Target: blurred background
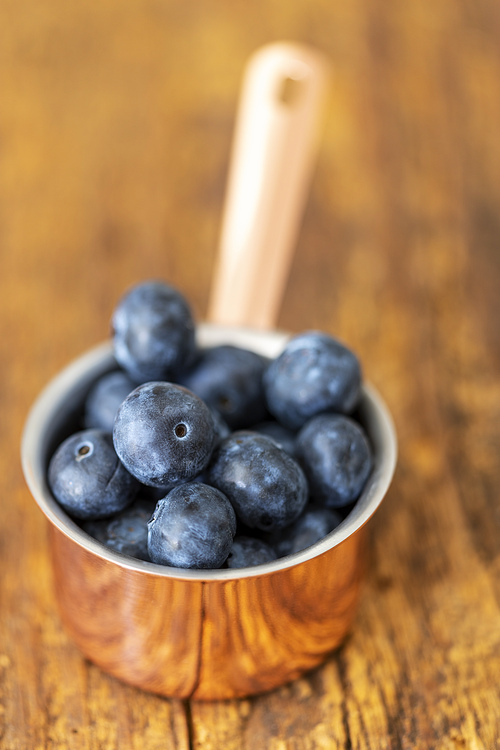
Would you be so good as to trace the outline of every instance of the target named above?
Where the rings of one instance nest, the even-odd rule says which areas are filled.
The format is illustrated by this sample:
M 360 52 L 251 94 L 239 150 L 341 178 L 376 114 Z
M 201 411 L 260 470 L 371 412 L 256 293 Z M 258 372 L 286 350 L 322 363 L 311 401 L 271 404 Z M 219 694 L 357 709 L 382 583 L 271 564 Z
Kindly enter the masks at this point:
M 500 6 L 496 0 L 439 0 L 433 3 L 368 0 L 334 3 L 323 0 L 284 1 L 78 0 L 3 0 L 0 6 L 0 307 L 1 427 L 3 454 L 2 554 L 9 567 L 2 584 L 6 647 L 13 649 L 2 690 L 7 701 L 7 747 L 65 746 L 63 737 L 74 728 L 89 740 L 91 721 L 103 731 L 102 747 L 141 747 L 139 705 L 164 727 L 173 715 L 184 745 L 188 724 L 193 747 L 210 725 L 216 741 L 257 736 L 271 748 L 290 705 L 296 718 L 288 736 L 304 738 L 296 747 L 320 747 L 320 724 L 334 747 L 456 747 L 496 747 L 500 733 L 497 681 L 500 647 L 500 513 L 497 502 L 500 407 L 500 212 Z M 25 487 L 16 456 L 23 422 L 32 400 L 51 376 L 71 359 L 108 336 L 111 311 L 126 287 L 140 279 L 160 276 L 186 293 L 200 321 L 205 314 L 216 253 L 231 143 L 242 73 L 248 57 L 264 43 L 287 39 L 311 44 L 330 57 L 333 73 L 318 159 L 278 327 L 292 331 L 318 327 L 340 337 L 359 353 L 367 376 L 381 391 L 394 414 L 401 446 L 398 475 L 375 528 L 370 575 L 355 634 L 342 652 L 311 680 L 240 710 L 199 708 L 185 718 L 174 706 L 117 685 L 79 658 L 55 619 L 43 520 Z M 129 708 L 124 720 L 131 734 L 118 736 L 114 714 L 122 697 Z M 69 695 L 58 683 L 70 669 L 75 688 Z M 334 728 L 326 717 L 334 706 L 345 711 Z
M 494 242 L 499 191 L 497 145 L 498 101 L 497 9 L 494 3 L 440 2 L 437 8 L 419 4 L 403 9 L 398 2 L 366 3 L 298 2 L 291 8 L 281 2 L 181 2 L 169 1 L 70 3 L 54 0 L 38 5 L 22 1 L 3 3 L 0 60 L 2 93 L 1 248 L 7 277 L 18 283 L 27 304 L 37 308 L 36 325 L 45 330 L 44 303 L 59 310 L 58 325 L 44 343 L 44 348 L 64 340 L 70 356 L 107 334 L 107 321 L 114 302 L 127 285 L 146 276 L 163 276 L 187 292 L 200 318 L 204 315 L 216 249 L 233 126 L 242 71 L 249 54 L 266 42 L 287 38 L 308 43 L 327 53 L 333 66 L 329 106 L 312 191 L 279 324 L 290 329 L 324 325 L 326 319 L 338 328 L 362 325 L 363 330 L 345 330 L 347 337 L 380 335 L 379 315 L 368 315 L 387 294 L 395 305 L 400 289 L 386 284 L 387 274 L 404 273 L 416 287 L 440 282 L 440 257 L 453 242 L 456 265 L 464 263 L 465 243 L 472 233 L 482 244 Z M 364 291 L 364 311 L 347 323 L 346 277 L 354 276 Z M 80 310 L 78 331 L 64 312 L 69 303 Z M 480 268 L 482 283 L 487 284 L 487 269 Z

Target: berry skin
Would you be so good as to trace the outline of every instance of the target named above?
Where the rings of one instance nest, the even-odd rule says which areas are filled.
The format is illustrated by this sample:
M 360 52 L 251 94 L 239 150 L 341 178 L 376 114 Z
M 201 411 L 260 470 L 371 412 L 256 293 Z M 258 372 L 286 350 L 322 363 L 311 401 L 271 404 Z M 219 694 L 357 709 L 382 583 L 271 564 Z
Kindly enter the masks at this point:
M 216 437 L 216 441 L 219 442 L 229 436 L 231 429 L 216 409 L 210 408 L 211 413 L 213 418 Z
M 296 521 L 278 534 L 270 535 L 267 540 L 276 550 L 280 557 L 298 552 L 314 544 L 328 534 L 341 523 L 342 518 L 338 512 L 325 507 L 311 503 L 306 506 L 305 511 Z
M 269 420 L 260 423 L 250 428 L 254 431 L 269 437 L 275 441 L 279 447 L 286 451 L 290 455 L 294 457 L 296 434 L 276 421 Z
M 277 554 L 271 546 L 265 542 L 257 538 L 242 536 L 237 536 L 234 540 L 231 552 L 227 560 L 227 567 L 232 569 L 248 567 L 257 565 L 277 559 Z
M 174 488 L 167 496 L 159 501 L 148 525 L 148 549 L 151 560 L 156 563 L 182 568 L 209 569 L 220 568 L 226 560 L 231 550 L 236 528 L 236 518 L 230 502 L 219 490 L 201 483 L 193 484 L 187 483 Z
M 307 476 L 312 497 L 330 508 L 341 508 L 358 498 L 371 471 L 372 461 L 371 449 L 366 436 L 361 426 L 351 418 L 345 416 L 328 414 L 315 417 L 308 422 L 298 434 L 296 445 L 296 455 Z
M 98 428 L 112 434 L 115 416 L 119 406 L 136 385 L 124 371 L 115 371 L 102 376 L 88 394 L 85 404 L 84 424 L 86 428 Z
M 316 415 L 325 412 L 350 413 L 359 401 L 361 382 L 361 371 L 358 359 L 349 349 L 327 334 L 315 331 L 309 331 L 296 336 L 290 340 L 281 354 L 269 366 L 264 377 L 264 386 L 269 410 L 281 424 L 293 430 L 301 428 L 307 420 Z
M 147 281 L 135 286 L 129 290 L 119 302 L 112 317 L 113 343 L 116 360 L 136 383 L 158 380 L 175 380 L 181 371 L 192 363 L 196 350 L 194 324 L 191 312 L 186 300 L 176 289 L 160 281 Z
M 49 464 L 48 479 L 53 494 L 69 515 L 79 519 L 96 519 L 108 517 L 122 510 L 131 503 L 140 485 L 121 463 L 114 449 L 111 435 L 101 430 L 85 430 L 70 436 L 56 450 Z
M 113 438 L 116 452 L 127 469 L 142 483 L 154 487 L 161 487 L 192 479 L 205 469 L 209 462 L 216 438 L 213 418 L 208 407 L 196 396 L 183 387 L 164 382 L 150 382 L 137 387 L 119 407 L 115 420 Z
M 264 371 L 268 364 L 268 360 L 255 352 L 231 345 L 222 345 L 202 350 L 199 359 L 190 371 L 184 374 L 181 380 L 182 384 L 195 393 L 211 407 L 217 410 L 231 429 L 241 429 L 265 418 L 267 413 L 262 381 Z
M 207 473 L 208 482 L 222 491 L 230 500 L 240 521 L 251 529 L 256 528 L 267 531 L 277 528 L 281 528 L 293 522 L 301 513 L 307 501 L 308 495 L 307 481 L 301 467 L 270 438 L 256 433 L 240 431 L 233 433 L 221 443 L 214 452 L 214 456 Z
M 135 558 L 148 561 L 149 557 L 147 546 L 148 529 L 147 524 L 153 513 L 154 508 L 149 502 L 138 499 L 127 508 L 112 518 L 92 521 L 87 521 L 82 524 L 84 530 L 90 535 L 111 549 Z

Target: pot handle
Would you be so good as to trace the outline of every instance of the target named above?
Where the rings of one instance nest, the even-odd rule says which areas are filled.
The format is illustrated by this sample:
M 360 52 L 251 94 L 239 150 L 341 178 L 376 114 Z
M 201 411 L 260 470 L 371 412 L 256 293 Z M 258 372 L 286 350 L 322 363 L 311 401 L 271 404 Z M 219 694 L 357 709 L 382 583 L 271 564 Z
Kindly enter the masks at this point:
M 321 53 L 293 43 L 275 43 L 259 49 L 250 59 L 245 71 L 233 143 L 218 255 L 212 286 L 207 318 L 211 322 L 261 328 L 275 327 L 292 260 L 292 254 L 307 195 L 317 149 L 317 134 L 320 110 L 324 99 L 328 74 L 328 63 Z

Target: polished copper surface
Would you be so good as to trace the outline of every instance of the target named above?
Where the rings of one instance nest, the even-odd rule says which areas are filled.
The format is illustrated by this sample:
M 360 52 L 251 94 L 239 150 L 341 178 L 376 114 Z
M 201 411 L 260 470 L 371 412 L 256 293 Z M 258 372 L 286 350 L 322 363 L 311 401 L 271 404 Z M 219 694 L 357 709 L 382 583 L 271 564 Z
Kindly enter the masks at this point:
M 200 699 L 239 697 L 268 690 L 295 678 L 305 671 L 319 664 L 330 651 L 340 644 L 352 622 L 358 597 L 363 564 L 362 546 L 363 528 L 340 544 L 320 556 L 268 575 L 225 582 L 208 583 L 204 584 L 200 669 L 198 681 L 193 697 Z
M 358 596 L 362 570 L 362 543 L 365 527 L 322 555 L 270 574 L 225 581 L 180 580 L 121 567 L 92 553 L 50 525 L 49 532 L 56 592 L 63 621 L 70 635 L 84 654 L 104 670 L 129 683 L 168 696 L 216 699 L 239 697 L 266 691 L 295 678 L 321 662 L 327 653 L 339 644 L 351 625 Z

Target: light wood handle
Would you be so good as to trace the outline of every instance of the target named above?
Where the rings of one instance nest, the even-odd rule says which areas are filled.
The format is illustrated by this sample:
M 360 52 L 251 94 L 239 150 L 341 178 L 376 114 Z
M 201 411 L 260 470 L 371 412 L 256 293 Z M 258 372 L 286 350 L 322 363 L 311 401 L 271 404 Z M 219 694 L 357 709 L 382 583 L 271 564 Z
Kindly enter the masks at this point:
M 316 150 L 319 115 L 326 88 L 328 64 L 321 54 L 306 47 L 290 43 L 280 43 L 266 46 L 253 55 L 246 67 L 233 145 L 218 256 L 207 317 L 211 322 L 266 328 L 275 326 L 291 263 L 293 250 L 308 190 Z

